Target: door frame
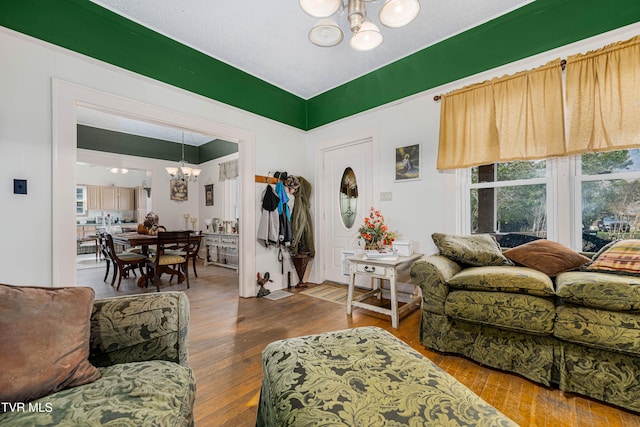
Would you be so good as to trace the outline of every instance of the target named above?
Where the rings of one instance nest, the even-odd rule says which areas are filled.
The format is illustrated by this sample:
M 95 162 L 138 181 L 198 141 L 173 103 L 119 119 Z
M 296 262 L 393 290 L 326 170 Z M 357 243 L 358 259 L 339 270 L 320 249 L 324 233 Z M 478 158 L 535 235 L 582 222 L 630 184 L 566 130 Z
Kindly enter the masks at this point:
M 314 171 L 317 202 L 314 207 L 315 225 L 316 232 L 315 238 L 316 254 L 312 279 L 316 283 L 321 283 L 326 280 L 327 246 L 324 236 L 328 235 L 328 227 L 326 219 L 329 212 L 327 213 L 329 189 L 325 188 L 324 171 L 324 152 L 337 150 L 360 143 L 365 140 L 371 140 L 373 169 L 379 169 L 380 161 L 380 132 L 378 127 L 363 129 L 351 134 L 329 139 L 319 142 L 315 145 L 314 160 Z M 373 173 L 374 178 L 372 183 L 372 201 L 375 206 L 380 206 L 380 174 Z
M 239 183 L 242 187 L 240 220 L 244 231 L 240 236 L 239 296 L 244 297 L 255 296 L 255 253 L 256 249 L 255 238 L 256 208 L 255 191 L 243 191 L 252 187 L 248 183 L 252 183 L 255 172 L 255 134 L 250 131 L 226 125 L 159 106 L 137 101 L 65 81 L 53 77 L 52 82 L 52 235 L 52 286 L 76 286 L 76 238 L 75 191 L 69 191 L 76 186 L 75 167 L 77 156 L 77 121 L 76 106 L 83 106 L 142 121 L 153 122 L 213 135 L 228 141 L 238 143 L 239 159 Z

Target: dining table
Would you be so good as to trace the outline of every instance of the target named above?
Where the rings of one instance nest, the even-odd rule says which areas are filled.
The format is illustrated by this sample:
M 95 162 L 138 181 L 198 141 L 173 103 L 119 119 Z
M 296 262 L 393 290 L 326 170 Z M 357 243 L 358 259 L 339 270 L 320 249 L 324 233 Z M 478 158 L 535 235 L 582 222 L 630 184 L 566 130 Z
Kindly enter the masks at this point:
M 140 247 L 143 255 L 148 256 L 149 254 L 149 247 L 157 244 L 157 235 L 143 234 L 136 232 L 127 232 L 114 234 L 112 236 L 114 244 L 118 244 L 131 247 Z M 137 281 L 137 285 L 141 288 L 146 286 L 147 279 L 147 275 L 143 274 Z M 191 232 L 189 239 L 201 239 L 203 234 L 199 232 Z M 176 271 L 175 274 L 182 274 Z

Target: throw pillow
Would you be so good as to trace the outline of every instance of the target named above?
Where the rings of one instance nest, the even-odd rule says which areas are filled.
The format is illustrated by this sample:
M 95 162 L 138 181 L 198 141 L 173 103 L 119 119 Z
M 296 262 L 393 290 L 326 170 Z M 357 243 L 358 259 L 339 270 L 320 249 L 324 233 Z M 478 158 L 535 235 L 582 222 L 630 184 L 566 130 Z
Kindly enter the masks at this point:
M 616 242 L 607 249 L 598 255 L 594 260 L 586 269 L 588 271 L 616 273 L 621 274 L 640 275 L 640 240 L 636 239 L 621 240 Z
M 94 298 L 94 289 L 83 287 L 55 288 L 46 288 L 0 285 L 0 359 L 0 402 L 28 402 L 61 390 L 91 382 L 100 377 L 100 372 L 89 361 L 90 320 Z
M 455 235 L 440 233 L 433 233 L 432 238 L 441 255 L 460 263 L 476 266 L 486 266 L 509 265 L 513 264 L 502 254 L 502 250 L 493 236 L 489 234 L 463 235 Z
M 504 255 L 512 261 L 516 263 L 542 272 L 551 277 L 557 276 L 559 273 L 578 268 L 590 262 L 589 258 L 559 243 L 543 239 L 530 242 L 505 251 Z

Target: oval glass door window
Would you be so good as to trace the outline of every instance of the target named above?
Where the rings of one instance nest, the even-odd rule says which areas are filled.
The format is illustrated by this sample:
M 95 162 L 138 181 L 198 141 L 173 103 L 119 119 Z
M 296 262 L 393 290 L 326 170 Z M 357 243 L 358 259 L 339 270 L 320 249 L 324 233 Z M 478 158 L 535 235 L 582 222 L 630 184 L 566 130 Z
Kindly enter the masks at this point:
M 357 206 L 358 190 L 356 178 L 354 171 L 348 166 L 343 173 L 340 184 L 339 195 L 340 199 L 339 200 L 340 214 L 344 225 L 347 229 L 351 229 L 354 225 L 357 214 Z

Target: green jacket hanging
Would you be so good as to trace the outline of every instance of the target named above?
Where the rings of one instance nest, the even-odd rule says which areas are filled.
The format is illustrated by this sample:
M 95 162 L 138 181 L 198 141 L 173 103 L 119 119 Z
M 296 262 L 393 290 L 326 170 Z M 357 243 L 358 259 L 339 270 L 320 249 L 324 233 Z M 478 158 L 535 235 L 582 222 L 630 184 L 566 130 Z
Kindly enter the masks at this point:
M 294 194 L 295 198 L 294 206 L 291 216 L 291 225 L 293 236 L 291 245 L 289 249 L 292 255 L 305 254 L 311 257 L 315 255 L 313 224 L 310 207 L 310 199 L 312 188 L 311 184 L 307 180 L 302 177 L 298 176 L 300 185 Z

